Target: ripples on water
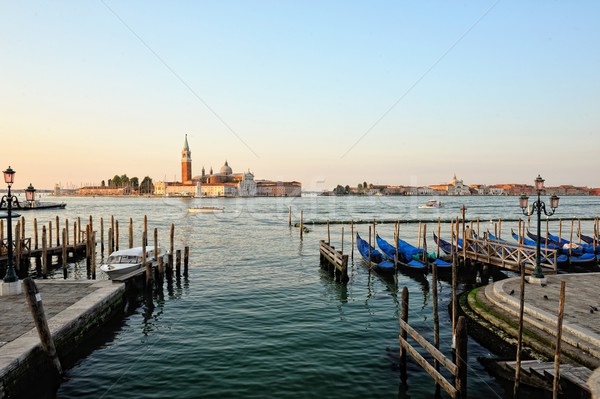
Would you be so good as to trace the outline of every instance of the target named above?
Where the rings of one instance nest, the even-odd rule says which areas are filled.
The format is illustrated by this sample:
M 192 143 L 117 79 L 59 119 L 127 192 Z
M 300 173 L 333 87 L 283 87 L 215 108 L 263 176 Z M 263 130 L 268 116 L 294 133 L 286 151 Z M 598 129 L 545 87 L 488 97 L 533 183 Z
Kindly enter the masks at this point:
M 71 221 L 81 216 L 83 224 L 93 214 L 96 232 L 100 217 L 104 218 L 105 232 L 111 215 L 120 221 L 121 246 L 126 245 L 129 217 L 133 218 L 136 244 L 141 241 L 143 215 L 148 215 L 149 231 L 158 228 L 162 247 L 166 249 L 170 223 L 175 223 L 176 249 L 190 245 L 190 279 L 182 281 L 149 311 L 142 305 L 127 316 L 113 337 L 70 370 L 57 395 L 61 398 L 265 398 L 324 398 L 433 397 L 433 381 L 410 360 L 408 386 L 401 385 L 398 370 L 398 318 L 401 310 L 399 290 L 367 272 L 357 254 L 351 265 L 350 282 L 345 286 L 335 283 L 330 276 L 319 268 L 318 240 L 326 238 L 326 226 L 313 226 L 300 242 L 297 228 L 287 226 L 288 206 L 292 207 L 295 223 L 302 208 L 305 220 L 394 219 L 407 220 L 456 218 L 463 203 L 467 206 L 467 218 L 481 217 L 481 230 L 494 226 L 488 222 L 499 217 L 516 219 L 520 214 L 517 198 L 443 198 L 447 208 L 425 212 L 416 209 L 427 197 L 383 197 L 352 198 L 305 197 L 298 198 L 212 199 L 208 200 L 67 198 L 68 207 L 58 215 Z M 410 293 L 410 323 L 432 341 L 431 277 L 419 280 L 401 274 L 399 287 L 407 286 Z M 491 356 L 471 338 L 469 342 L 469 394 L 473 397 L 504 397 L 504 391 L 483 369 L 477 360 L 477 356 Z M 566 197 L 561 200 L 562 217 L 598 215 L 598 199 Z M 449 355 L 450 321 L 447 311 L 451 290 L 447 281 L 438 284 L 442 350 Z M 226 207 L 222 215 L 187 214 L 187 206 L 199 204 Z M 402 224 L 401 236 L 416 243 L 418 224 Z M 341 247 L 341 226 L 331 227 L 332 244 Z M 393 225 L 380 225 L 377 230 L 385 237 L 393 239 Z M 38 211 L 27 216 L 38 218 L 38 224 L 56 215 Z M 344 249 L 350 251 L 350 227 L 345 225 Z M 70 266 L 79 271 L 78 278 L 85 278 L 85 265 Z M 356 225 L 356 230 L 366 237 L 368 226 Z M 583 222 L 588 231 L 592 222 Z M 99 271 L 98 278 L 107 278 Z

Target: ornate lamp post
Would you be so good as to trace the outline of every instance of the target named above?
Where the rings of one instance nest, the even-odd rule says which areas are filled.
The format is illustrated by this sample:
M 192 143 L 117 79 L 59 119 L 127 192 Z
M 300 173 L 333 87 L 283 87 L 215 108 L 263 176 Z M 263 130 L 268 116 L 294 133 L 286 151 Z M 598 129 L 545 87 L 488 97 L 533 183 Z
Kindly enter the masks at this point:
M 541 266 L 540 261 L 541 256 L 540 252 L 541 240 L 541 216 L 542 212 L 547 216 L 553 215 L 559 203 L 559 197 L 553 194 L 550 198 L 550 211 L 546 211 L 545 203 L 541 201 L 540 197 L 541 193 L 544 189 L 544 181 L 539 174 L 535 181 L 535 188 L 537 192 L 537 200 L 532 205 L 532 212 L 537 212 L 537 229 L 536 252 L 536 265 L 532 277 L 542 280 L 544 277 Z M 519 203 L 524 215 L 528 215 L 528 196 L 522 194 L 519 199 Z
M 26 199 L 29 203 L 30 208 L 34 208 L 35 200 L 35 193 L 37 190 L 33 187 L 31 183 L 30 184 L 25 190 L 26 198 Z
M 8 190 L 7 195 L 3 196 L 0 202 L 0 207 L 4 207 L 6 202 L 7 216 L 7 254 L 8 258 L 7 263 L 7 269 L 6 274 L 3 280 L 6 283 L 18 282 L 18 278 L 15 272 L 13 261 L 13 252 L 12 229 L 12 206 L 13 202 L 18 203 L 18 199 L 11 194 L 11 187 L 14 181 L 14 177 L 15 171 L 9 166 L 4 172 L 4 179 L 8 186 Z

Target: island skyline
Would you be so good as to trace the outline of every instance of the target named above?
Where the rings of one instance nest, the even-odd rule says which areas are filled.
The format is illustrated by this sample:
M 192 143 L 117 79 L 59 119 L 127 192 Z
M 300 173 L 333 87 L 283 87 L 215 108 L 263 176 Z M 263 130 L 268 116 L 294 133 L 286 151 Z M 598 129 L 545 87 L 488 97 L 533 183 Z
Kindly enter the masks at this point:
M 385 1 L 376 4 L 343 2 L 270 4 L 241 2 L 167 3 L 115 2 L 103 1 L 96 3 L 69 3 L 3 2 L 0 6 L 0 31 L 5 39 L 0 44 L 5 59 L 0 68 L 3 78 L 0 166 L 4 171 L 9 165 L 16 171 L 14 189 L 22 189 L 30 184 L 42 189 L 93 184 L 118 173 L 169 181 L 180 174 L 173 156 L 180 150 L 182 134 L 188 134 L 197 166 L 217 167 L 226 159 L 261 176 L 283 181 L 298 180 L 306 191 L 324 191 L 339 184 L 355 186 L 360 182 L 421 186 L 441 184 L 454 174 L 473 184 L 531 183 L 539 173 L 549 186 L 571 185 L 597 187 L 600 183 L 586 171 L 599 169 L 600 161 L 596 153 L 600 147 L 599 82 L 600 57 L 593 49 L 600 38 L 600 28 L 595 21 L 600 5 L 593 2 L 544 4 L 511 2 L 400 4 Z

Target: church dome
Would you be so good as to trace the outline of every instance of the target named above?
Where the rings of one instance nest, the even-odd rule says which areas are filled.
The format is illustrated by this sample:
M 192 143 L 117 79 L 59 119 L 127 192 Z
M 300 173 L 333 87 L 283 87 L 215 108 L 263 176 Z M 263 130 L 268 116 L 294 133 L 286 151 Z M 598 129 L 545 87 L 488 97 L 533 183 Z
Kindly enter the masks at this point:
M 220 172 L 221 174 L 228 175 L 232 174 L 232 168 L 229 166 L 227 160 L 224 165 L 224 166 L 221 167 Z

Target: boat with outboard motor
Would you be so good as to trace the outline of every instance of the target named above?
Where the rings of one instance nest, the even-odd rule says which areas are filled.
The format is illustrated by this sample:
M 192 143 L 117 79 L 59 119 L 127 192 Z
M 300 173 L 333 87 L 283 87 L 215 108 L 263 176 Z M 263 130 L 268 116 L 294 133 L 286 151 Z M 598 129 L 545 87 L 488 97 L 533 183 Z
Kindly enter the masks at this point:
M 116 251 L 110 254 L 105 264 L 104 264 L 99 268 L 107 274 L 110 279 L 114 280 L 122 277 L 145 266 L 143 263 L 143 246 Z M 150 262 L 153 267 L 156 263 L 155 254 L 160 253 L 159 249 L 152 246 L 146 246 L 146 262 Z

